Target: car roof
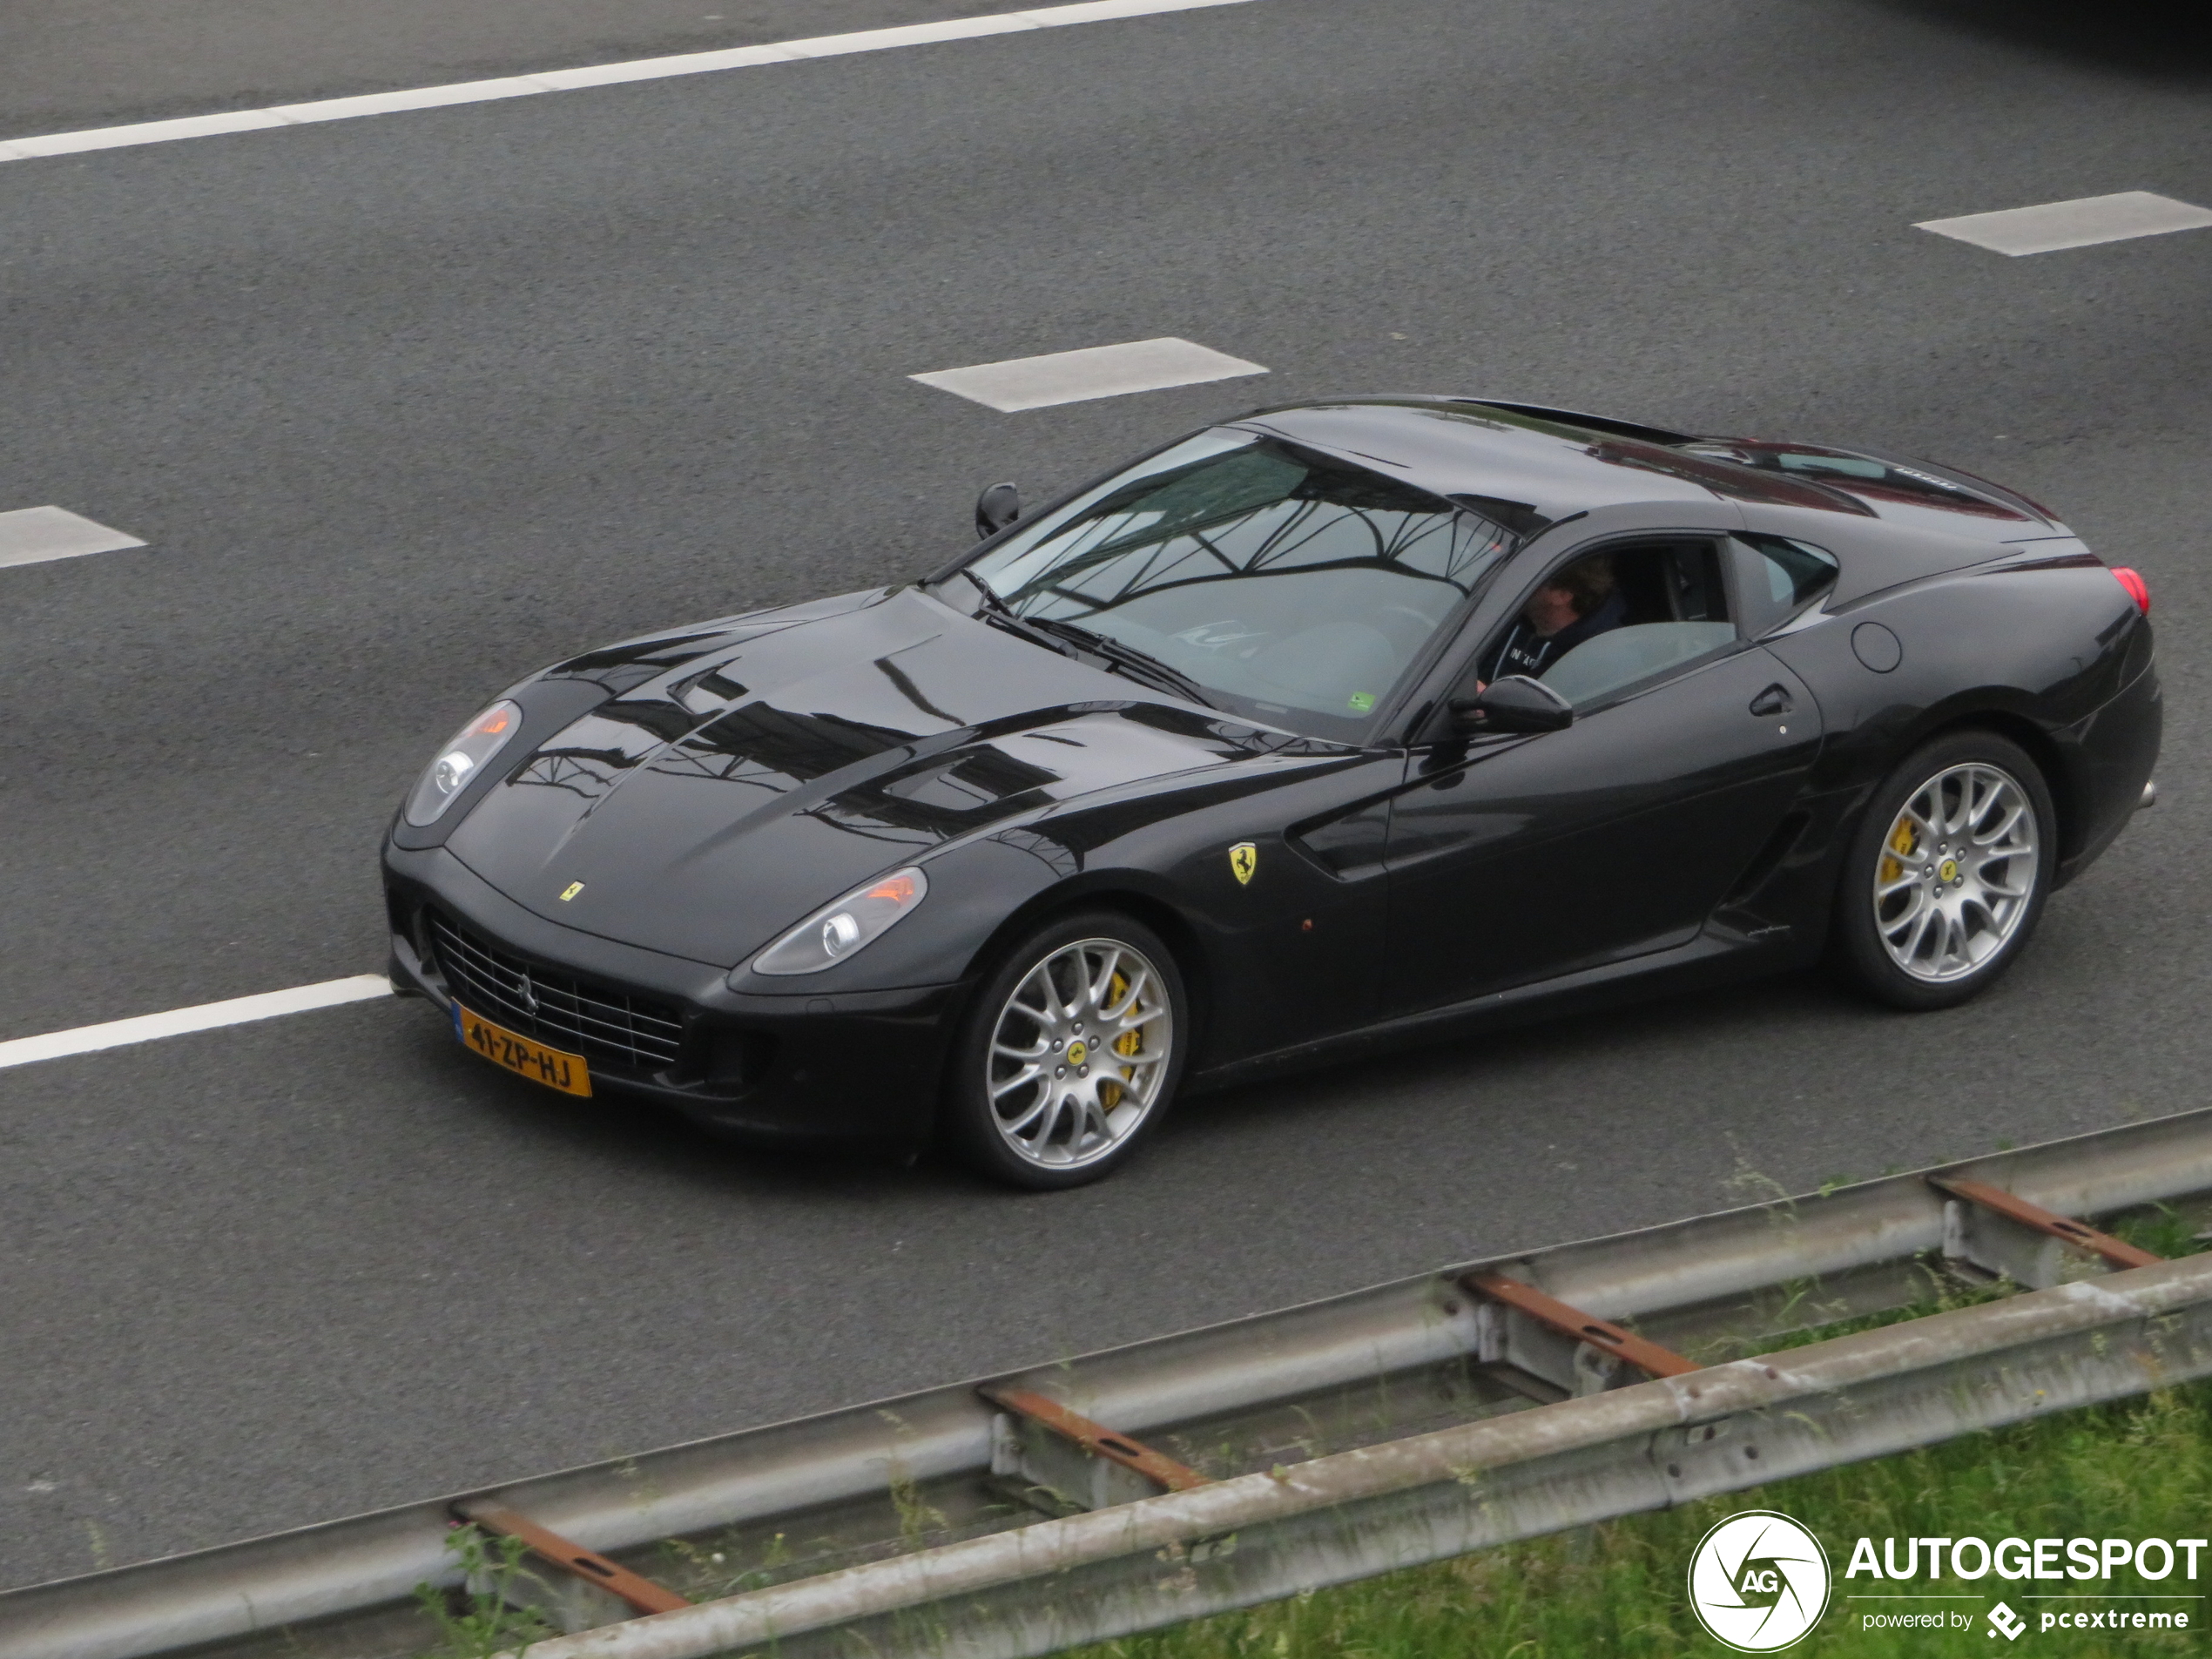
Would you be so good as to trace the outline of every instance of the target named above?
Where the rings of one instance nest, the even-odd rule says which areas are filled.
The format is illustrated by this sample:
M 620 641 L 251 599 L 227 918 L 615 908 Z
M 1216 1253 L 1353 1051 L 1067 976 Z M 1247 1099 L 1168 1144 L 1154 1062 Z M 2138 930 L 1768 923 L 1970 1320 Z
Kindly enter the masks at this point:
M 1401 395 L 1351 397 L 1262 409 L 1231 424 L 1258 428 L 1383 467 L 1436 494 L 1460 499 L 1525 536 L 1575 514 L 1611 507 L 1730 501 L 1918 523 L 1982 539 L 2063 532 L 2063 525 L 2027 516 L 2025 498 L 1947 469 L 1911 472 L 1911 494 L 1842 474 L 1815 479 L 1760 462 L 1781 448 L 1848 460 L 1862 452 L 1700 438 L 1635 422 L 1516 403 L 1466 398 Z M 1965 522 L 1979 516 L 2006 523 Z
M 1864 512 L 1865 508 L 1817 487 L 1763 477 L 1750 469 L 1679 454 L 1662 445 L 1495 405 L 1443 398 L 1355 398 L 1260 411 L 1239 422 L 1388 468 L 1421 487 L 1447 496 L 1468 496 L 1518 506 L 1548 522 L 1604 507 L 1637 503 L 1706 502 L 1729 494 L 1772 501 L 1778 483 L 1789 503 Z

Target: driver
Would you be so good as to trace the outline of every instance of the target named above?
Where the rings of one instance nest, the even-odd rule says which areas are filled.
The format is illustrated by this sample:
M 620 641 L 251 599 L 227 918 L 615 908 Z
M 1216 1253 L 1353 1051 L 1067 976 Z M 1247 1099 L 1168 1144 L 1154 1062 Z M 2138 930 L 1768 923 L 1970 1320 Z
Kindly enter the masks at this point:
M 1537 589 L 1492 657 L 1484 682 L 1515 674 L 1538 678 L 1568 651 L 1591 637 L 1625 625 L 1628 611 L 1626 597 L 1615 587 L 1610 557 L 1604 554 L 1595 554 L 1562 568 Z

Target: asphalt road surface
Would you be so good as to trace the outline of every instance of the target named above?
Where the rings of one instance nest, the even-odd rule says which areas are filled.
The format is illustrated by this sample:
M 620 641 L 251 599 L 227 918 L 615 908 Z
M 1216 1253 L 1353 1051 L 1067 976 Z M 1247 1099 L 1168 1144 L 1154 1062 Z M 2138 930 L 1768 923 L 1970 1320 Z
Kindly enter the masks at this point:
M 1911 228 L 1917 220 L 2139 188 L 2212 205 L 2212 52 L 2145 14 L 1873 0 L 1257 0 L 1256 4 L 0 166 L 0 509 L 58 503 L 152 545 L 0 571 L 0 1039 L 380 969 L 375 838 L 432 745 L 508 680 L 587 644 L 686 618 L 911 577 L 962 544 L 975 489 L 1006 475 L 1042 490 L 1204 419 L 1264 401 L 1357 389 L 1482 390 L 1714 430 L 1874 444 L 1952 461 L 2057 504 L 2101 551 L 2148 575 L 2170 706 L 2161 806 L 2050 907 L 2033 950 L 1993 996 L 1957 1013 L 1908 1017 L 1866 1008 L 1811 976 L 1581 1018 L 1192 1103 L 1126 1174 L 1069 1196 L 1012 1197 L 950 1169 L 743 1152 L 619 1103 L 567 1103 L 471 1061 L 421 1003 L 381 1001 L 0 1071 L 0 1585 L 79 1572 L 1243 1314 L 1485 1252 L 1651 1223 L 1742 1199 L 2201 1105 L 2211 1050 L 2207 699 L 2212 234 L 2199 231 L 2013 260 Z M 841 4 L 486 7 L 469 33 L 396 0 L 320 32 L 272 1 L 201 5 L 189 51 L 172 7 L 21 5 L 3 25 L 62 67 L 0 82 L 0 135 L 992 8 Z M 908 381 L 914 372 L 1170 334 L 1268 365 L 1270 377 L 1003 415 Z

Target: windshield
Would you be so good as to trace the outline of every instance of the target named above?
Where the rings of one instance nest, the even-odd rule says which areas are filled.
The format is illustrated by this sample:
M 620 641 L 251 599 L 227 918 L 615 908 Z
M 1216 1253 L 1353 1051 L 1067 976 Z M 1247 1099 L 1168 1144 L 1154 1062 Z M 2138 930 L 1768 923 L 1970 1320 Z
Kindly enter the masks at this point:
M 1019 617 L 1076 625 L 1136 649 L 1188 678 L 1216 705 L 1314 736 L 1355 739 L 1427 641 L 1513 543 L 1497 524 L 1413 486 L 1274 439 L 1215 430 L 1170 448 L 1042 518 L 967 568 Z

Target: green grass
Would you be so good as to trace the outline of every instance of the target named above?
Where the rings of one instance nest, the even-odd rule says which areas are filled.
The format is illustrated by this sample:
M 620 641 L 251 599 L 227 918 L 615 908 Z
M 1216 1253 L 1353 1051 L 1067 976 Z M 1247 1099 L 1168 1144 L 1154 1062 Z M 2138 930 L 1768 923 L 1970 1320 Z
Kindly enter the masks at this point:
M 1966 1438 L 1933 1447 L 1548 1537 L 1080 1650 L 1080 1659 L 1637 1659 L 1729 1652 L 1701 1630 L 1686 1602 L 1689 1558 L 1706 1530 L 1726 1515 L 1755 1507 L 1779 1510 L 1809 1527 L 1826 1547 L 1837 1581 L 1828 1613 L 1793 1655 L 1993 1656 L 2020 1647 L 2083 1656 L 2208 1652 L 2212 1602 L 2131 1604 L 2188 1608 L 2193 1629 L 2186 1631 L 2029 1631 L 2014 1644 L 1993 1640 L 1982 1615 L 2000 1597 L 2033 1620 L 2037 1608 L 2020 1593 L 2080 1590 L 2093 1586 L 1983 1581 L 1914 1585 L 1913 1589 L 1977 1594 L 1978 1601 L 1924 1604 L 1970 1610 L 1974 1627 L 1966 1632 L 1859 1631 L 1848 1593 L 1868 1581 L 1842 1577 L 1857 1537 L 1913 1536 L 2205 1536 L 2212 1521 L 2212 1385 L 2199 1385 Z M 2111 1588 L 2212 1594 L 2212 1551 L 2200 1581 L 2148 1587 L 2123 1574 Z

